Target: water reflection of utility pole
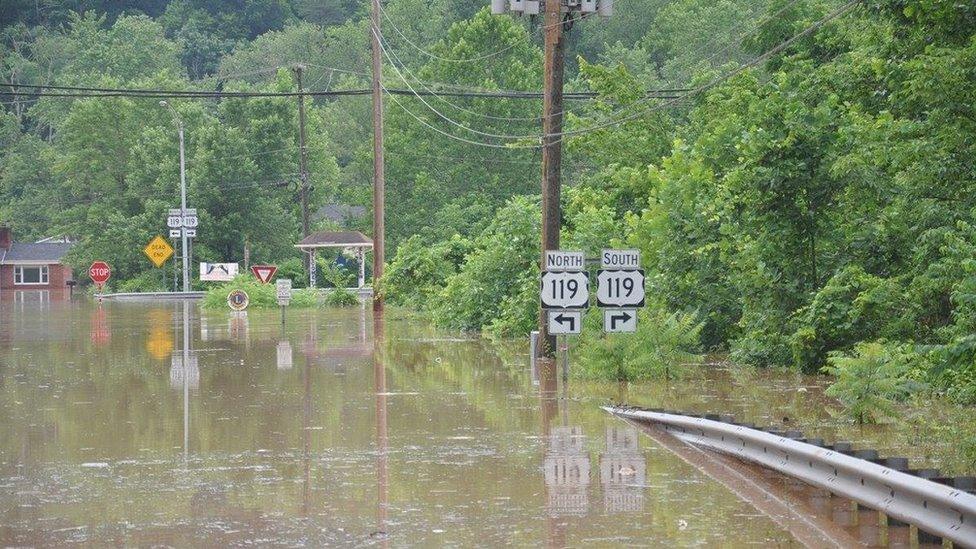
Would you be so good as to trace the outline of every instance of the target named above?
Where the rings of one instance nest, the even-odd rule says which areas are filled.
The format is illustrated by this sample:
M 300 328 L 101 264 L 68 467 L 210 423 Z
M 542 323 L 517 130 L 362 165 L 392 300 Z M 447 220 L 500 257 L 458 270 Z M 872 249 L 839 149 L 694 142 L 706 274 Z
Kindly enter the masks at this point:
M 384 344 L 385 328 L 383 316 L 383 310 L 374 308 L 373 317 L 373 354 L 376 428 L 376 453 L 377 497 L 377 535 L 381 537 L 384 548 L 389 545 L 389 536 L 387 531 L 389 498 L 387 408 L 387 393 L 384 356 Z
M 302 423 L 303 437 L 303 516 L 308 516 L 309 511 L 310 491 L 310 433 L 311 401 L 311 379 L 310 372 L 311 368 L 310 361 L 306 356 L 303 373 L 304 396 L 303 401 L 303 419 Z
M 183 383 L 183 409 L 184 450 L 183 454 L 184 464 L 188 461 L 189 425 L 189 395 L 190 361 L 189 344 L 190 346 L 189 315 L 189 304 L 187 299 L 182 300 L 183 340 L 183 345 L 182 364 L 184 368 Z M 199 380 L 199 368 L 194 368 L 196 375 L 196 379 Z
M 631 512 L 644 510 L 644 489 L 646 478 L 646 457 L 640 452 L 638 431 L 633 427 L 607 426 L 605 436 L 606 450 L 600 457 L 600 469 L 604 498 L 604 508 L 607 513 Z

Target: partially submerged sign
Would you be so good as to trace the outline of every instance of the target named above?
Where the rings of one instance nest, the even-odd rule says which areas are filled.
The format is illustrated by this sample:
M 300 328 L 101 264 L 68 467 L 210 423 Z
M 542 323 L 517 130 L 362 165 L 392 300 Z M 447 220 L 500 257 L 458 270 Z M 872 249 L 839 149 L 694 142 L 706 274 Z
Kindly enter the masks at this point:
M 200 281 L 231 281 L 239 274 L 239 265 L 236 263 L 210 263 L 200 262 Z
M 165 239 L 158 235 L 150 241 L 143 250 L 144 253 L 158 269 L 173 255 L 174 250 Z
M 242 311 L 247 308 L 249 301 L 249 296 L 244 290 L 236 289 L 231 291 L 228 295 L 227 301 L 230 308 L 235 311 Z

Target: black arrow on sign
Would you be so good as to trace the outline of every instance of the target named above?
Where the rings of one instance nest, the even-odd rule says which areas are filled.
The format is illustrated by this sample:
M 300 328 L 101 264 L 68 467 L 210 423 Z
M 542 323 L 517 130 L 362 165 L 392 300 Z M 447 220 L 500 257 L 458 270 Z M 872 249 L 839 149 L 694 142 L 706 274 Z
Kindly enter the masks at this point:
M 610 319 L 611 330 L 617 329 L 617 325 L 618 321 L 625 323 L 630 321 L 632 318 L 631 314 L 625 311 L 620 313 L 615 314 L 611 314 Z
M 574 316 L 570 315 L 568 316 L 561 313 L 553 317 L 553 320 L 560 324 L 566 324 L 568 321 L 569 327 L 569 331 L 574 332 L 575 330 L 575 324 L 576 320 Z

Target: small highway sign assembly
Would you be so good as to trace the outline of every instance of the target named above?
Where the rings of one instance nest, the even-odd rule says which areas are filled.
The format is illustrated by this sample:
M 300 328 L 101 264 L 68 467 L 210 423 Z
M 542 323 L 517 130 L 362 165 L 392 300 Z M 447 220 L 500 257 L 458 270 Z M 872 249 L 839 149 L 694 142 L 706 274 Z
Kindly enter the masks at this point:
M 277 270 L 277 267 L 273 265 L 252 265 L 251 270 L 255 277 L 262 283 L 269 283 L 274 276 Z
M 635 308 L 644 306 L 646 297 L 644 272 L 640 267 L 640 254 L 638 250 L 618 250 L 604 249 L 601 254 L 601 268 L 597 275 L 597 305 L 604 309 L 604 331 L 608 333 L 631 333 L 637 330 L 637 312 Z
M 158 269 L 173 255 L 174 250 L 165 239 L 158 235 L 150 241 L 143 250 L 145 254 Z
M 196 237 L 196 229 L 199 224 L 196 208 L 188 208 L 184 211 L 179 208 L 173 208 L 168 210 L 167 221 L 167 226 L 169 229 L 169 234 L 171 238 L 180 238 L 185 234 L 188 238 L 192 238 Z
M 544 269 L 540 281 L 540 299 L 542 308 L 547 309 L 548 330 L 550 334 L 557 335 L 579 334 L 581 332 L 583 311 L 589 304 L 588 276 L 585 270 L 585 257 L 583 252 L 579 251 L 552 250 L 546 252 Z
M 578 334 L 581 332 L 582 317 L 582 311 L 578 310 L 565 311 L 557 310 L 552 310 L 547 312 L 548 316 L 549 333 L 555 335 Z

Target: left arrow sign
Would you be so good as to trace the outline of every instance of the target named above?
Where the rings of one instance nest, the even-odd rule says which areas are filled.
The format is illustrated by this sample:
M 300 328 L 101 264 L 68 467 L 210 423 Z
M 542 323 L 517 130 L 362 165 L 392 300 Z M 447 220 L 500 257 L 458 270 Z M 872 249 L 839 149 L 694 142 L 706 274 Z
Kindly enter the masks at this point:
M 548 317 L 549 333 L 554 335 L 571 334 L 579 334 L 581 329 L 582 317 L 582 311 L 548 311 Z

